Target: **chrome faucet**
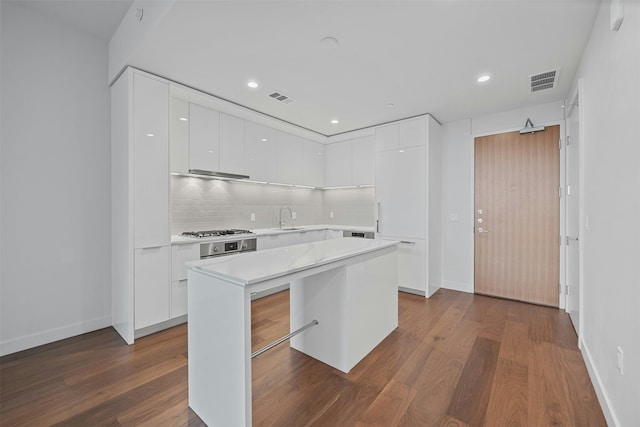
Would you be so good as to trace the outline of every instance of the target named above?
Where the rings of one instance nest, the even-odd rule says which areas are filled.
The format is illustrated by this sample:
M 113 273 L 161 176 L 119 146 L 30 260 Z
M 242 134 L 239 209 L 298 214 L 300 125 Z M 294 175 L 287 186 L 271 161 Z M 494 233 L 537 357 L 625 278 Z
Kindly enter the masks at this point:
M 293 213 L 290 207 L 286 206 L 282 206 L 280 209 L 279 214 L 279 225 L 281 229 L 285 224 L 285 223 L 282 217 L 283 210 L 287 209 L 288 210 L 290 214 L 290 218 L 293 219 Z

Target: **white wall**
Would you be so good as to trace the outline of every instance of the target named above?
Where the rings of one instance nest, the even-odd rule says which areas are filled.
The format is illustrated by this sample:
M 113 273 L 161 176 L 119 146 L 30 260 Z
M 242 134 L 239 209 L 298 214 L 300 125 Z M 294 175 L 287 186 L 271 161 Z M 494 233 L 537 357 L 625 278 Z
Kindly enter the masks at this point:
M 474 275 L 473 254 L 474 237 L 473 232 L 473 208 L 474 138 L 477 136 L 507 132 L 521 129 L 529 117 L 536 126 L 561 124 L 561 135 L 564 135 L 564 113 L 560 103 L 553 103 L 447 123 L 442 126 L 443 173 L 442 210 L 442 287 L 467 292 L 474 292 L 473 279 Z
M 582 336 L 583 352 L 595 386 L 600 395 L 610 425 L 636 426 L 640 418 L 640 245 L 640 2 L 624 1 L 625 18 L 619 33 L 609 30 L 609 2 L 603 2 L 577 76 L 583 79 L 583 93 L 580 101 L 583 112 L 581 123 L 583 132 L 582 145 L 584 150 L 583 225 L 588 215 L 589 229 L 582 228 L 581 238 L 584 256 L 583 283 L 583 325 Z M 624 376 L 618 372 L 616 349 L 620 345 L 624 352 Z
M 1 310 L 0 325 L 0 353 L 6 354 L 110 325 L 109 235 L 109 89 L 107 85 L 107 43 L 52 20 L 14 2 L 1 3 L 1 82 L 2 88 L 1 111 L 1 241 L 2 251 L 0 279 Z

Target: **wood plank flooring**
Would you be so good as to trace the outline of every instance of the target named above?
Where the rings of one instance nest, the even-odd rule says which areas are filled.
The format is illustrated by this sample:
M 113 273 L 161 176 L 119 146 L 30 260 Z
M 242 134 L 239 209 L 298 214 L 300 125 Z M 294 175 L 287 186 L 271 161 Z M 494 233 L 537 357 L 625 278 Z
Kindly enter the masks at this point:
M 577 339 L 567 314 L 556 309 L 440 289 L 431 299 L 399 293 L 399 327 L 347 375 L 282 345 L 253 360 L 253 426 L 602 426 L 606 424 L 577 345 Z M 0 358 L 0 426 L 201 426 L 205 424 L 188 408 L 186 324 L 140 339 L 129 347 L 109 328 Z M 254 351 L 288 332 L 289 294 L 282 292 L 252 303 L 252 344 Z

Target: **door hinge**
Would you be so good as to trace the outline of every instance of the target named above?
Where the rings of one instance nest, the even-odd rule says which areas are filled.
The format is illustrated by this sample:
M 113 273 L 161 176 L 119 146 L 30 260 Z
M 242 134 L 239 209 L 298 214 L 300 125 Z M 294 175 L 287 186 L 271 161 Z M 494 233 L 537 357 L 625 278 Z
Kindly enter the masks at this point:
M 571 138 L 572 137 L 568 136 L 566 138 L 566 144 L 567 146 L 571 145 Z
M 565 288 L 566 291 L 566 295 L 569 296 L 570 294 L 569 286 L 568 284 Z

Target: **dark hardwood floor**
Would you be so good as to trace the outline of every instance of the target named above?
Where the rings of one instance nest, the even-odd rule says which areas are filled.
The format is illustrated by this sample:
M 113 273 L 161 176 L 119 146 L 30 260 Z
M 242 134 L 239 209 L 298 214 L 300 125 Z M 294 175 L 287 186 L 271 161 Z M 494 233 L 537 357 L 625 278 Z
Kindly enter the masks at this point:
M 399 327 L 347 375 L 295 351 L 284 344 L 253 360 L 253 426 L 260 426 L 572 426 L 602 426 L 606 424 L 577 345 L 577 338 L 567 315 L 556 309 L 440 289 L 431 299 L 399 293 Z M 5 426 L 199 426 L 204 424 L 188 407 L 187 384 L 187 325 L 183 325 L 140 339 L 129 347 L 109 328 L 0 358 L 0 425 Z M 254 350 L 288 333 L 288 291 L 253 302 L 252 322 Z

